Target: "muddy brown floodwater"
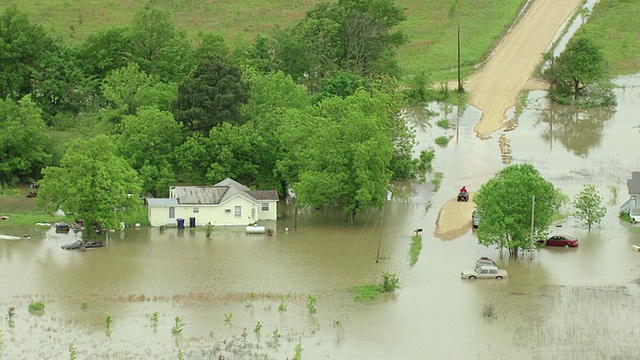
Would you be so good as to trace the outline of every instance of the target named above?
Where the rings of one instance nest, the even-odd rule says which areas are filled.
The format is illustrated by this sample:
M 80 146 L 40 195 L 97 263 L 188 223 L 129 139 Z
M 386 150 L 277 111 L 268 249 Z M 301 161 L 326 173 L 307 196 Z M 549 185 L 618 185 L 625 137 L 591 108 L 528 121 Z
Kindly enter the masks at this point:
M 440 189 L 434 193 L 431 181 L 394 183 L 394 196 L 386 205 L 382 219 L 379 210 L 360 214 L 353 225 L 344 224 L 344 216 L 338 208 L 301 209 L 296 230 L 293 210 L 282 203 L 283 219 L 265 226 L 276 229 L 274 236 L 249 235 L 239 231 L 217 229 L 209 240 L 202 231 L 149 228 L 110 233 L 105 247 L 83 252 L 62 250 L 60 246 L 77 238 L 77 234 L 58 234 L 47 228 L 12 229 L 19 235 L 30 230 L 31 239 L 0 240 L 1 359 L 70 359 L 73 352 L 77 359 L 219 359 L 292 359 L 300 343 L 302 359 L 632 359 L 639 355 L 640 295 L 640 253 L 631 251 L 631 244 L 640 244 L 640 227 L 619 222 L 616 210 L 627 199 L 626 182 L 632 170 L 640 170 L 640 121 L 636 115 L 640 104 L 640 76 L 618 80 L 616 111 L 577 112 L 564 108 L 549 108 L 541 91 L 532 93 L 514 131 L 500 132 L 483 142 L 473 132 L 479 113 L 470 106 L 458 119 L 455 110 L 430 120 L 416 120 L 419 149 L 429 147 L 441 133 L 455 137 L 446 147 L 437 149 L 434 168 L 444 174 Z M 438 238 L 436 223 L 442 206 L 454 198 L 461 184 L 473 192 L 505 165 L 497 144 L 502 135 L 510 141 L 510 163 L 529 162 L 571 198 L 580 191 L 583 183 L 595 183 L 606 202 L 607 214 L 601 225 L 589 232 L 571 218 L 550 230 L 579 237 L 579 248 L 541 249 L 532 260 L 502 260 L 496 250 L 479 246 L 467 213 L 454 232 Z M 511 273 L 508 280 L 461 281 L 459 274 L 481 256 L 490 256 Z M 355 302 L 352 286 L 377 283 L 384 272 L 397 273 L 402 288 L 375 301 Z M 423 228 L 421 252 L 416 263 L 411 265 L 409 250 L 414 228 Z M 443 116 L 459 123 L 458 132 L 427 125 L 426 121 L 435 121 Z M 43 313 L 29 313 L 28 304 L 42 299 L 46 306 Z M 313 315 L 307 307 L 307 294 L 317 298 Z M 183 325 L 181 333 L 177 333 L 176 316 Z M 0 204 L 0 212 L 8 210 L 8 203 Z M 380 259 L 375 263 L 380 240 Z M 7 316 L 12 306 L 16 314 Z

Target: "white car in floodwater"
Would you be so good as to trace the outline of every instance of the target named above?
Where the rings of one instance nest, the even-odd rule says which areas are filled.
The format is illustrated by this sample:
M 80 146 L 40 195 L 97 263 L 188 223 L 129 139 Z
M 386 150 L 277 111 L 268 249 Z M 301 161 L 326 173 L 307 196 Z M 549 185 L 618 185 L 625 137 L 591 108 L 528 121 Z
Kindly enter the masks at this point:
M 473 269 L 468 271 L 464 271 L 460 274 L 462 279 L 500 279 L 507 278 L 508 274 L 506 270 L 497 268 L 496 266 L 484 265 L 480 265 Z

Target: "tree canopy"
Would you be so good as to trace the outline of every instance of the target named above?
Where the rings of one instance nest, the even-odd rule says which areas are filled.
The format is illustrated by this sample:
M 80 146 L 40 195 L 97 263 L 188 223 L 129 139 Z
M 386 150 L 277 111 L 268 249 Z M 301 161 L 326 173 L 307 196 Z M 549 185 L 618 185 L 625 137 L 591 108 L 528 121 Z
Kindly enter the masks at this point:
M 576 210 L 574 214 L 578 219 L 588 226 L 590 231 L 593 225 L 599 223 L 606 213 L 606 207 L 602 206 L 602 198 L 599 194 L 594 184 L 584 184 L 583 189 L 579 194 L 574 197 L 573 204 Z
M 139 195 L 141 190 L 140 181 L 136 172 L 127 162 L 124 158 L 118 156 L 116 146 L 109 137 L 102 135 L 86 140 L 78 140 L 70 144 L 59 166 L 48 167 L 43 170 L 43 178 L 40 182 L 40 190 L 35 202 L 51 213 L 60 209 L 68 216 L 79 218 L 90 224 L 96 221 L 108 228 L 116 228 L 122 216 L 130 212 L 138 210 L 141 205 Z
M 240 123 L 240 108 L 249 100 L 249 85 L 243 78 L 241 69 L 220 56 L 216 54 L 207 54 L 200 61 L 193 72 L 181 82 L 178 88 L 178 96 L 173 105 L 173 112 L 176 120 L 182 122 L 188 129 L 206 134 L 215 126 L 223 122 Z
M 600 49 L 591 39 L 584 37 L 579 37 L 571 40 L 564 51 L 554 59 L 552 66 L 545 71 L 544 75 L 553 87 L 550 93 L 553 100 L 562 103 L 577 103 L 580 97 L 586 97 L 581 103 L 591 103 L 596 106 L 615 105 L 615 99 L 607 85 L 605 74 L 605 64 L 604 57 Z
M 15 104 L 9 99 L 4 100 L 0 99 L 0 144 L 0 184 L 14 184 L 18 182 L 32 181 L 40 177 L 40 171 L 43 166 L 47 165 L 51 157 L 49 150 L 49 137 L 45 132 L 45 125 L 41 116 L 41 111 L 28 95 Z
M 505 167 L 479 189 L 473 200 L 482 219 L 477 232 L 479 244 L 487 246 L 493 245 L 501 251 L 508 250 L 510 258 L 517 258 L 521 249 L 532 251 L 531 242 L 546 238 L 547 230 L 553 219 L 553 215 L 561 204 L 560 191 L 549 182 L 540 176 L 539 172 L 531 164 L 517 164 Z M 533 223 L 533 239 L 530 237 Z
M 296 195 L 296 201 L 303 206 L 315 206 L 333 203 L 341 205 L 352 221 L 357 213 L 369 207 L 381 207 L 385 199 L 389 182 L 392 176 L 388 166 L 395 151 L 391 139 L 391 128 L 388 116 L 389 97 L 377 92 L 372 93 L 362 90 L 344 99 L 337 97 L 328 98 L 306 111 L 293 110 L 283 114 L 286 118 L 280 129 L 283 141 L 283 155 L 278 163 L 278 171 L 291 186 Z

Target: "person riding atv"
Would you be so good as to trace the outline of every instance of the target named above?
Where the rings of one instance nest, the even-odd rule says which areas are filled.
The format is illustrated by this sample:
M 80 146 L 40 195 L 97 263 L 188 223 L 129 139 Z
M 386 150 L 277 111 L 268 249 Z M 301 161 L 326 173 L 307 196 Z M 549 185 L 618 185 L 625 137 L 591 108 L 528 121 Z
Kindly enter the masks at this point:
M 457 201 L 468 201 L 469 197 L 469 195 L 467 191 L 466 186 L 464 186 L 460 189 L 459 193 L 457 197 Z

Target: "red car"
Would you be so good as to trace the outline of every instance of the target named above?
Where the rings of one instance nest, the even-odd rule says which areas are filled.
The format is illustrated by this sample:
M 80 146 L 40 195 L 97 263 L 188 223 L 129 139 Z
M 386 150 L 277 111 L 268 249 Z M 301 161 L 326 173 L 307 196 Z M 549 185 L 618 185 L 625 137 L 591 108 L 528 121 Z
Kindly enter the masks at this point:
M 545 241 L 539 241 L 540 243 L 544 243 L 545 246 L 557 246 L 570 247 L 574 247 L 578 246 L 579 242 L 577 238 L 567 235 L 554 235 L 549 238 Z

